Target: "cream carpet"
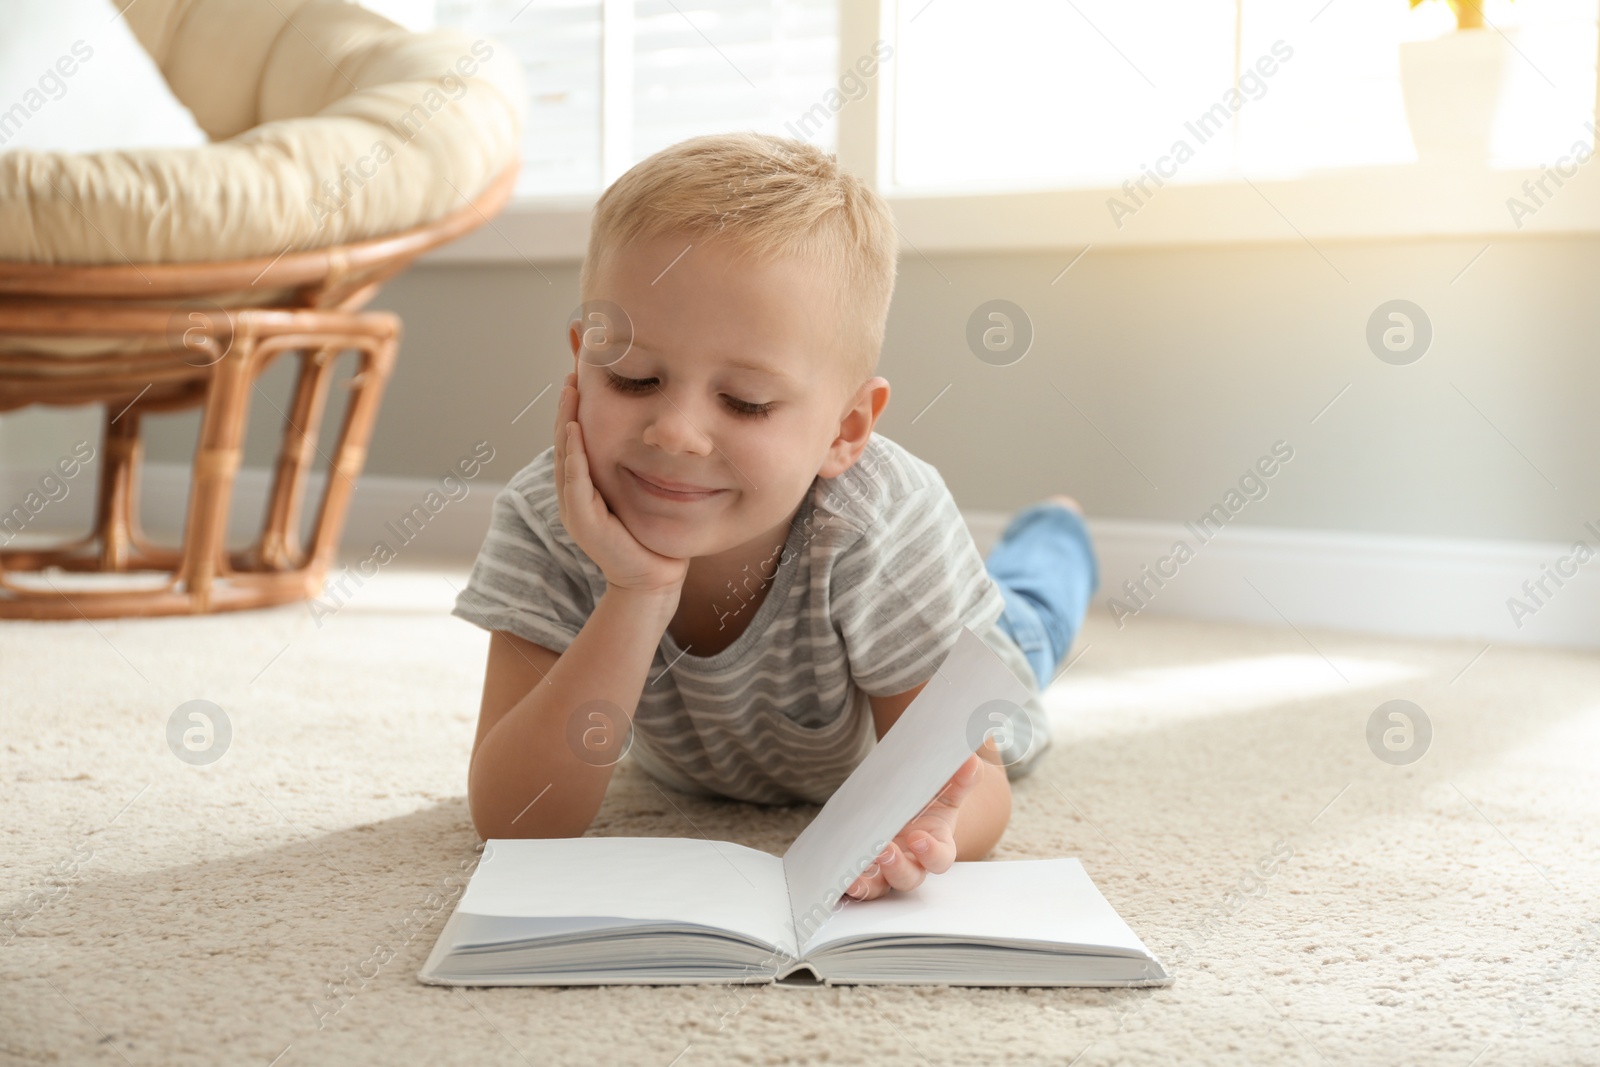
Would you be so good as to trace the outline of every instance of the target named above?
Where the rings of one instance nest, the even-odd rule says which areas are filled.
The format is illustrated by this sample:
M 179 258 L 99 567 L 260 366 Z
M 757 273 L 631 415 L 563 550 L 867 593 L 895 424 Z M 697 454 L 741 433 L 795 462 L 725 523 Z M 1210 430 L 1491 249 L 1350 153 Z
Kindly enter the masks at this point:
M 333 616 L 315 620 L 304 606 L 198 619 L 0 625 L 0 722 L 5 734 L 4 872 L 0 877 L 0 1057 L 5 1063 L 388 1064 L 1028 1063 L 1073 1064 L 1592 1064 L 1600 1062 L 1600 660 L 1583 653 L 1134 618 L 1123 628 L 1095 613 L 1050 695 L 1059 742 L 1037 776 L 1017 784 L 1013 819 L 994 859 L 1074 855 L 1178 980 L 1156 990 L 690 987 L 446 990 L 415 981 L 478 846 L 464 807 L 464 782 L 487 636 L 446 614 L 465 567 L 422 568 L 407 560 L 366 581 Z M 592 834 L 708 836 L 781 852 L 816 809 L 764 809 L 661 792 L 624 761 Z M 1415 702 L 1432 723 L 1425 756 L 1405 766 L 1380 759 L 1366 734 L 1374 709 L 1393 698 Z M 186 763 L 168 743 L 168 718 L 190 700 L 214 701 L 232 726 L 226 754 L 209 766 Z

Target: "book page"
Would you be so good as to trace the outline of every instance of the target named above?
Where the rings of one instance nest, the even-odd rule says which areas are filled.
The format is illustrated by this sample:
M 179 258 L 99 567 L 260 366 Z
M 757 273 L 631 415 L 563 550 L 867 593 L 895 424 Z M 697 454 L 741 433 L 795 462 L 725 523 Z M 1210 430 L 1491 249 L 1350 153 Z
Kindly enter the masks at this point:
M 786 851 L 782 863 L 797 940 L 802 943 L 820 927 L 845 890 L 876 856 L 935 796 L 964 761 L 981 745 L 990 701 L 1008 701 L 1019 715 L 1030 691 L 970 627 L 964 626 L 957 641 L 929 682 Z
M 1102 895 L 1076 857 L 1039 860 L 997 861 L 958 861 L 946 872 L 927 875 L 923 883 L 909 892 L 897 891 L 870 901 L 847 899 L 804 946 L 812 954 L 844 940 L 865 936 L 924 936 L 960 939 L 1048 941 L 1072 948 L 1119 955 L 1148 956 L 1145 946 Z
M 694 838 L 586 837 L 575 839 L 491 839 L 456 909 L 460 913 L 511 918 L 612 917 L 643 921 L 695 924 L 738 933 L 795 954 L 781 860 L 776 856 L 734 843 Z

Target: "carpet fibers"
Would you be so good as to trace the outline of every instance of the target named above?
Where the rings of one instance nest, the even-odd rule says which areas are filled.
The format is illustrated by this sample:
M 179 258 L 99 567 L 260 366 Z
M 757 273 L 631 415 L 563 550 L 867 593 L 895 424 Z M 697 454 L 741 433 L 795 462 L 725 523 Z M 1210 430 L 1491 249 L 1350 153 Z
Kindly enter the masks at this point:
M 1133 617 L 1121 628 L 1096 610 L 1048 696 L 1057 743 L 1036 775 L 1016 783 L 1012 820 L 993 860 L 1077 855 L 1130 925 L 1177 977 L 1172 987 L 1143 990 L 693 986 L 451 990 L 415 980 L 478 852 L 463 793 L 488 636 L 446 613 L 466 567 L 410 564 L 372 577 L 321 618 L 301 606 L 203 618 L 0 625 L 0 727 L 4 727 L 4 858 L 0 882 L 0 1063 L 118 1064 L 636 1064 L 661 1067 L 716 1063 L 1365 1064 L 1600 1064 L 1600 661 L 1594 654 Z M 698 799 L 658 787 L 624 760 L 591 834 L 705 836 L 781 853 L 816 810 Z M 219 707 L 209 744 L 180 706 L 199 699 Z

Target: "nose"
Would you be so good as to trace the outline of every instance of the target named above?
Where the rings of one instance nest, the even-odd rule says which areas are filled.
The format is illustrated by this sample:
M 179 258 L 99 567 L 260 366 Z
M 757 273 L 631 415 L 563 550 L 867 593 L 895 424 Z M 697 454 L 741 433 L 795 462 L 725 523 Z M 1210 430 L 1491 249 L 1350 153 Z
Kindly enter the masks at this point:
M 700 420 L 684 410 L 679 402 L 675 401 L 657 386 L 651 407 L 651 412 L 642 435 L 644 443 L 670 453 L 709 454 L 712 450 L 711 441 L 700 428 Z

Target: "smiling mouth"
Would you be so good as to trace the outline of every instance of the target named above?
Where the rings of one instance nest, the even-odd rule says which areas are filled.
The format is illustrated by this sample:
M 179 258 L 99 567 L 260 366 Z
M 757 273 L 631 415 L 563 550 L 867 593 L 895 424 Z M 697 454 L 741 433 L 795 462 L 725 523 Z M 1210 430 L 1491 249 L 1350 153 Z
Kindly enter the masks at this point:
M 680 491 L 667 488 L 650 481 L 628 468 L 623 468 L 641 489 L 648 494 L 664 499 L 686 502 L 708 499 L 727 490 L 720 489 L 693 491 Z

